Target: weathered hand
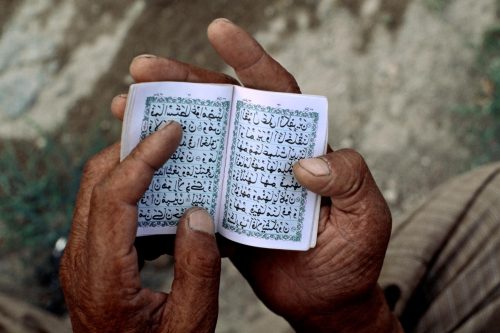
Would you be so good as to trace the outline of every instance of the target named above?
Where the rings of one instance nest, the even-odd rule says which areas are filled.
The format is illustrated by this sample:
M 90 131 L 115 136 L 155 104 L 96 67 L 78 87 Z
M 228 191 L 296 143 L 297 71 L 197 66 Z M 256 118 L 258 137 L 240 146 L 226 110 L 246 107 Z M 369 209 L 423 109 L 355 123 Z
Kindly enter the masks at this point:
M 391 217 L 387 206 L 361 156 L 352 150 L 340 150 L 318 158 L 303 160 L 294 166 L 294 173 L 297 179 L 303 186 L 324 197 L 320 215 L 317 243 L 316 247 L 306 252 L 277 251 L 239 247 L 230 258 L 251 284 L 256 293 L 269 308 L 285 317 L 298 331 L 308 331 L 389 332 L 388 328 L 396 329 L 394 319 L 388 309 L 377 282 L 390 233 Z
M 362 157 L 353 150 L 340 150 L 315 159 L 304 160 L 294 166 L 295 176 L 302 185 L 324 197 L 324 203 L 322 207 L 316 247 L 306 252 L 281 251 L 252 248 L 232 243 L 224 248 L 229 251 L 231 260 L 250 283 L 256 293 L 271 310 L 283 316 L 299 331 L 351 331 L 387 332 L 400 329 L 399 324 L 390 312 L 377 282 L 391 230 L 391 216 L 388 208 Z M 243 85 L 258 89 L 301 93 L 292 75 L 266 53 L 258 43 L 245 31 L 225 19 L 217 19 L 208 27 L 208 36 L 212 45 L 226 63 L 233 67 Z M 131 63 L 131 74 L 137 82 L 171 80 L 176 81 L 235 83 L 234 79 L 222 74 L 209 71 L 173 60 L 148 56 L 139 56 Z M 113 103 L 112 111 L 118 118 L 122 118 L 125 98 L 116 98 Z
M 160 167 L 176 149 L 182 136 L 182 130 L 179 124 L 171 123 L 141 142 L 127 158 L 119 163 L 119 145 L 115 144 L 97 155 L 87 163 L 83 176 L 75 210 L 70 238 L 61 263 L 60 277 L 72 323 L 74 332 L 214 332 L 218 311 L 218 294 L 220 271 L 220 257 L 214 234 L 214 226 L 208 213 L 197 207 L 186 212 L 179 225 L 175 242 L 175 255 L 174 280 L 170 294 L 155 292 L 141 287 L 137 254 L 134 244 L 137 226 L 137 211 L 136 204 L 149 185 L 155 169 Z

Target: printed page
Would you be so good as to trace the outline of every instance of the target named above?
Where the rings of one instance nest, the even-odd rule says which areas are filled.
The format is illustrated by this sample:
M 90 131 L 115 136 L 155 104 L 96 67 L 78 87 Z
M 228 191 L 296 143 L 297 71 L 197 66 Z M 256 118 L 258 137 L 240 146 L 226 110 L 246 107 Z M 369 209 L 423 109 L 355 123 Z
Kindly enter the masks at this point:
M 138 236 L 158 234 L 174 234 L 179 220 L 186 209 L 194 206 L 205 207 L 217 222 L 217 203 L 220 199 L 224 161 L 224 152 L 231 100 L 233 89 L 233 85 L 202 84 L 173 82 L 155 82 L 131 85 L 122 135 L 122 160 L 143 139 L 155 131 L 168 120 L 174 120 L 181 123 L 184 131 L 180 146 L 167 163 L 156 172 L 150 186 L 138 203 Z
M 232 116 L 228 141 L 230 148 L 226 162 L 226 178 L 224 182 L 222 223 L 219 227 L 219 232 L 224 236 L 236 242 L 259 247 L 300 250 L 307 250 L 315 240 L 312 233 L 317 222 L 317 211 L 319 207 L 319 197 L 300 186 L 292 174 L 292 166 L 298 160 L 323 154 L 326 148 L 327 122 L 327 101 L 325 97 L 259 91 L 240 87 L 235 87 L 231 112 Z

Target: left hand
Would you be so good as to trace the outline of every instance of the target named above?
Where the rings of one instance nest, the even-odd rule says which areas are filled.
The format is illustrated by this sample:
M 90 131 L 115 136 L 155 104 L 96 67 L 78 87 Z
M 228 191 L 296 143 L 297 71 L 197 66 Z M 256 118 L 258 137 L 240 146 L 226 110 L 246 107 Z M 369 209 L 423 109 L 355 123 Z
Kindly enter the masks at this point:
M 154 170 L 163 165 L 180 143 L 182 129 L 178 123 L 171 123 L 143 140 L 124 161 L 119 162 L 119 145 L 115 144 L 94 157 L 86 165 L 77 200 L 69 242 L 61 262 L 60 277 L 74 332 L 214 332 L 218 313 L 218 293 L 220 273 L 220 257 L 215 239 L 213 222 L 207 212 L 199 208 L 194 208 L 187 211 L 179 223 L 175 245 L 174 281 L 170 295 L 141 288 L 138 258 L 134 243 L 137 227 L 137 202 L 149 186 Z

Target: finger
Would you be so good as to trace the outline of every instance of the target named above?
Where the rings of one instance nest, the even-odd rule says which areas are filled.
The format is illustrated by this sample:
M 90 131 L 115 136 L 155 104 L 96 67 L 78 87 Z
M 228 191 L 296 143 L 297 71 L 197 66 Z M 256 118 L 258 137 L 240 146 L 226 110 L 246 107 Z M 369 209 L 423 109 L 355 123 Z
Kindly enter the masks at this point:
M 168 122 L 165 126 L 142 141 L 102 182 L 96 185 L 92 193 L 89 226 L 89 241 L 93 245 L 88 247 L 102 258 L 109 258 L 114 256 L 121 257 L 127 255 L 132 250 L 135 238 L 137 225 L 137 211 L 136 204 L 149 186 L 155 170 L 162 166 L 178 147 L 182 134 L 181 125 L 175 122 Z
M 330 197 L 336 209 L 338 209 L 346 213 L 362 215 L 370 211 L 370 214 L 377 213 L 388 214 L 388 209 L 386 203 L 373 178 L 364 160 L 359 153 L 349 149 L 344 149 L 316 158 L 302 160 L 296 163 L 293 168 L 294 175 L 299 183 L 308 189 L 320 195 Z
M 80 249 L 84 248 L 85 241 L 87 233 L 89 208 L 90 209 L 91 194 L 96 184 L 102 180 L 119 162 L 119 155 L 120 145 L 117 143 L 100 152 L 88 161 L 85 166 L 83 172 L 79 191 L 77 196 L 74 214 L 67 249 L 79 248 Z
M 151 55 L 141 55 L 134 58 L 130 66 L 130 74 L 136 82 L 172 81 L 180 81 L 204 83 L 226 83 L 239 85 L 238 81 L 230 76 L 222 73 L 215 72 L 174 60 Z
M 213 21 L 209 26 L 207 32 L 209 41 L 218 53 L 227 64 L 233 67 L 243 85 L 252 88 L 274 91 L 301 93 L 296 81 L 292 75 L 275 60 L 267 54 L 260 44 L 248 33 L 227 19 L 220 18 Z
M 114 97 L 111 103 L 111 112 L 113 116 L 119 120 L 123 120 L 127 101 L 127 94 L 121 94 Z
M 175 254 L 174 279 L 171 292 L 168 299 L 164 317 L 168 316 L 174 320 L 175 330 L 181 332 L 213 332 L 217 320 L 218 306 L 218 298 L 221 263 L 214 232 L 215 228 L 211 217 L 203 208 L 192 208 L 186 212 L 178 226 L 175 245 Z

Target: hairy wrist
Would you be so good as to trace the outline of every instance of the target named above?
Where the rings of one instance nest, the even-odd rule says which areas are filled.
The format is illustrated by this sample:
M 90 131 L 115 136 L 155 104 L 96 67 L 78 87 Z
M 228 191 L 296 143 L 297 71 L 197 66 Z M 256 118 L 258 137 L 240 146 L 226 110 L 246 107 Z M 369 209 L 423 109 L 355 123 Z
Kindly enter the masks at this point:
M 337 306 L 333 311 L 316 314 L 313 314 L 299 319 L 295 318 L 286 318 L 292 327 L 298 332 L 385 332 L 404 332 L 398 320 L 390 310 L 385 299 L 381 289 L 377 286 L 372 292 L 352 302 L 343 306 Z

